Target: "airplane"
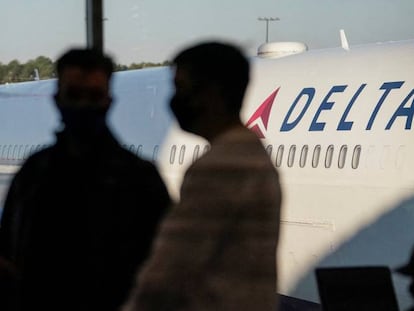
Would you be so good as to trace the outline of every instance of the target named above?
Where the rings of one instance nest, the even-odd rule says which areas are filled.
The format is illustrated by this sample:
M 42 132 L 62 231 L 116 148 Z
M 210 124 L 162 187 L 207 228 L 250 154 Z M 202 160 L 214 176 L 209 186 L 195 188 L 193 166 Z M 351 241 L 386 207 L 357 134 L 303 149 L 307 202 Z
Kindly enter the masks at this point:
M 412 209 L 398 205 L 414 193 L 414 138 L 412 132 L 414 108 L 414 40 L 372 43 L 351 46 L 341 31 L 341 46 L 335 48 L 308 50 L 304 44 L 296 42 L 272 42 L 262 45 L 258 50 L 258 55 L 251 58 L 251 79 L 244 102 L 241 116 L 246 125 L 260 137 L 272 161 L 280 174 L 283 194 L 280 241 L 278 251 L 278 294 L 311 304 L 319 302 L 313 270 L 321 266 L 384 265 L 394 268 L 406 262 L 414 242 L 414 214 Z M 172 72 L 167 66 L 114 73 L 113 81 L 114 106 L 110 115 L 110 127 L 128 149 L 156 164 L 173 198 L 179 201 L 179 189 L 183 173 L 192 162 L 208 150 L 208 143 L 201 138 L 181 131 L 167 106 L 172 92 Z M 0 196 L 3 201 L 9 181 L 29 154 L 53 142 L 55 132 L 60 125 L 52 100 L 57 80 L 52 79 L 4 85 L 0 85 Z M 400 309 L 407 308 L 412 302 L 408 292 L 408 279 L 392 274 Z

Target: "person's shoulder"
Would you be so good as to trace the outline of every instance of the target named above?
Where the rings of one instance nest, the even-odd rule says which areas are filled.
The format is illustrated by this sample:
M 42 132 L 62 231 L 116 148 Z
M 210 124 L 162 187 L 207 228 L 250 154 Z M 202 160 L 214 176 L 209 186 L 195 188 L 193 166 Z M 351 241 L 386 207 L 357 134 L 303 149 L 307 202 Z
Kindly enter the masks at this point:
M 119 145 L 119 152 L 118 154 L 120 159 L 124 165 L 131 166 L 135 167 L 136 169 L 147 170 L 156 170 L 156 167 L 154 163 L 149 160 L 137 155 L 131 151 Z
M 43 174 L 50 164 L 50 162 L 53 146 L 49 146 L 42 149 L 33 153 L 26 158 L 15 175 L 13 179 L 16 183 L 26 182 L 30 183 L 39 176 Z
M 23 163 L 21 167 L 21 171 L 22 170 L 33 168 L 40 166 L 44 166 L 50 163 L 50 159 L 54 146 L 49 146 L 35 152 L 28 156 L 28 157 Z

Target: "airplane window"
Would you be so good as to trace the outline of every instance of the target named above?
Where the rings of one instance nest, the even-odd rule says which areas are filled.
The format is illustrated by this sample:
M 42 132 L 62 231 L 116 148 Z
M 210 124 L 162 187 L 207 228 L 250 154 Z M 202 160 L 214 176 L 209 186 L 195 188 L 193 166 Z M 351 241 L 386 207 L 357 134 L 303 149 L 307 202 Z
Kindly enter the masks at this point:
M 3 147 L 2 158 L 7 160 L 8 156 L 8 151 L 9 147 L 8 145 L 4 145 Z
M 137 150 L 136 154 L 141 157 L 142 155 L 143 150 L 143 146 L 140 144 L 137 149 Z
M 199 156 L 200 148 L 199 144 L 198 146 L 197 144 L 194 149 L 193 156 L 193 162 L 197 160 Z
M 179 158 L 179 163 L 180 165 L 183 164 L 184 161 L 185 151 L 186 148 L 185 145 L 182 145 L 180 149 Z
M 8 149 L 6 159 L 9 160 L 11 159 L 12 153 L 12 145 L 8 145 Z
M 7 159 L 7 155 L 8 145 L 3 145 L 2 158 L 3 159 Z
M 14 145 L 13 150 L 12 156 L 12 160 L 17 160 L 18 158 L 18 151 L 19 145 Z
M 18 160 L 22 160 L 24 155 L 23 150 L 24 152 L 23 145 L 19 145 L 17 157 Z
M 401 169 L 402 168 L 405 161 L 406 150 L 406 146 L 405 145 L 401 145 L 398 147 L 396 159 L 396 163 L 395 164 L 397 169 Z
M 345 145 L 343 145 L 340 150 L 339 155 L 338 162 L 338 166 L 341 170 L 345 165 L 347 150 L 347 146 Z
M 391 160 L 392 162 L 391 151 L 391 146 L 389 145 L 385 145 L 383 148 L 383 149 L 380 160 L 380 165 L 381 169 L 385 169 L 390 166 Z
M 17 146 L 13 145 L 9 145 L 8 159 L 11 160 L 15 159 L 14 158 L 15 148 Z
M 31 145 L 29 156 L 30 155 L 34 153 L 36 149 L 36 145 Z
M 353 169 L 357 169 L 359 165 L 361 152 L 361 145 L 356 145 L 354 149 L 352 159 L 352 167 Z
M 171 147 L 170 158 L 170 164 L 173 164 L 175 160 L 176 148 L 177 148 L 176 145 L 174 145 Z
M 210 145 L 205 145 L 203 152 L 203 154 L 204 154 L 210 150 Z
M 4 154 L 4 159 L 9 160 L 10 158 L 11 145 L 5 145 L 5 149 L 8 149 L 7 150 L 7 151 L 5 150 Z
M 320 157 L 321 147 L 320 145 L 316 145 L 314 149 L 312 160 L 312 167 L 315 168 L 318 166 Z
M 272 154 L 273 146 L 272 145 L 268 145 L 266 148 L 266 151 L 270 158 L 271 156 L 272 158 Z
M 130 150 L 128 151 L 130 151 L 135 154 L 136 154 L 136 149 L 135 145 L 131 144 L 133 145 L 130 145 L 128 149 Z
M 29 156 L 30 152 L 30 145 L 25 145 L 24 153 L 23 158 L 24 159 L 25 159 Z
M 325 166 L 326 168 L 330 168 L 332 164 L 333 157 L 334 147 L 333 145 L 329 145 L 326 152 L 325 162 Z
M 152 159 L 153 162 L 156 162 L 158 158 L 159 145 L 155 145 L 154 147 Z
M 292 145 L 289 150 L 288 158 L 288 162 L 287 163 L 288 167 L 292 167 L 294 163 L 295 154 L 296 150 L 296 145 Z
M 283 156 L 284 150 L 284 145 L 280 145 L 278 148 L 276 158 L 276 167 L 280 167 L 282 163 Z
M 300 158 L 299 164 L 302 169 L 306 164 L 306 162 L 308 151 L 308 145 L 304 145 L 302 148 Z

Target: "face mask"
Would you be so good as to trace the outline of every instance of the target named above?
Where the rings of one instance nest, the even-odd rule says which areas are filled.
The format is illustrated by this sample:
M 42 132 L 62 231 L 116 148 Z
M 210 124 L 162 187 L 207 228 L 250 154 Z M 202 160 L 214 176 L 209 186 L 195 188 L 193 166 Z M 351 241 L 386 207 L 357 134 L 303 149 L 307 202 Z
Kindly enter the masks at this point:
M 192 104 L 189 96 L 179 96 L 176 94 L 170 99 L 170 107 L 178 122 L 181 128 L 186 131 L 194 133 L 198 117 L 200 113 L 199 109 Z
M 84 136 L 93 135 L 100 132 L 106 125 L 106 116 L 107 108 L 89 108 L 94 105 L 85 105 L 85 108 L 73 108 L 74 105 L 67 104 L 59 107 L 63 123 L 65 124 L 65 128 L 74 134 Z

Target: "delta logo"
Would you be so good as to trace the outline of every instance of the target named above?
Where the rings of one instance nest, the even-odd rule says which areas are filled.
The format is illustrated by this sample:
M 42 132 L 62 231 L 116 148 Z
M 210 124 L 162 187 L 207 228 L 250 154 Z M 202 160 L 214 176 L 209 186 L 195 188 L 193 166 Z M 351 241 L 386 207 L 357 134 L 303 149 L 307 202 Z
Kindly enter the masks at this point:
M 264 139 L 267 132 L 268 124 L 271 110 L 275 99 L 280 87 L 279 87 L 268 96 L 265 100 L 254 113 L 247 122 L 246 126 L 255 133 L 259 138 Z
M 346 84 L 334 85 L 326 92 L 321 93 L 314 87 L 304 87 L 293 100 L 290 105 L 283 105 L 288 108 L 286 112 L 280 111 L 284 116 L 279 128 L 279 132 L 288 132 L 294 130 L 300 123 L 310 132 L 320 132 L 326 129 L 341 131 L 351 131 L 355 126 L 366 131 L 371 131 L 375 128 L 388 131 L 394 128 L 403 128 L 408 131 L 412 129 L 414 118 L 414 89 L 409 85 L 402 89 L 406 81 L 389 81 L 370 86 L 366 83 L 350 86 Z M 269 118 L 276 97 L 280 89 L 280 85 L 276 90 L 271 93 L 257 109 L 246 123 L 246 127 L 255 132 L 258 137 L 264 139 L 268 133 Z M 355 112 L 363 105 L 369 106 L 368 111 L 362 115 Z M 382 108 L 388 106 L 386 110 Z

